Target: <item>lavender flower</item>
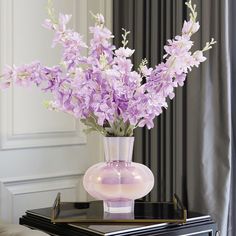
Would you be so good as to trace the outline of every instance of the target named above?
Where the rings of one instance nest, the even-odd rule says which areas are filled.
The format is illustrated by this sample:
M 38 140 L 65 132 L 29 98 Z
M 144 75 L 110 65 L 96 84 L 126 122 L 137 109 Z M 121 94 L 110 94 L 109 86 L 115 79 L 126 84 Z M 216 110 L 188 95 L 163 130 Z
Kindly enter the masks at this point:
M 89 46 L 88 57 L 82 56 L 82 50 L 88 47 L 79 33 L 78 33 L 66 27 L 72 16 L 60 14 L 57 20 L 55 16 L 54 10 L 51 5 L 48 9 L 49 19 L 46 19 L 43 26 L 55 32 L 52 47 L 58 44 L 62 46 L 62 63 L 51 68 L 44 66 L 39 62 L 33 62 L 29 64 L 17 67 L 12 67 L 6 66 L 3 72 L 0 88 L 8 88 L 11 83 L 21 86 L 30 86 L 35 85 L 41 88 L 42 91 L 53 93 L 54 100 L 50 101 L 45 104 L 48 109 L 62 111 L 70 114 L 81 120 L 84 124 L 88 126 L 87 132 L 96 131 L 106 136 L 132 136 L 134 128 L 147 126 L 148 130 L 154 126 L 153 119 L 162 113 L 163 108 L 167 108 L 167 98 L 173 99 L 174 95 L 174 89 L 179 86 L 183 86 L 187 74 L 193 67 L 197 67 L 207 59 L 202 53 L 210 49 L 215 42 L 213 38 L 205 47 L 192 53 L 191 50 L 193 43 L 191 36 L 198 31 L 200 26 L 197 20 L 196 5 L 192 6 L 191 0 L 186 4 L 190 10 L 190 20 L 184 22 L 181 35 L 177 36 L 172 40 L 168 40 L 165 50 L 164 61 L 154 68 L 148 68 L 146 58 L 141 63 L 137 72 L 133 70 L 133 64 L 130 58 L 135 51 L 127 47 L 128 40 L 127 39 L 129 32 L 124 30 L 122 42 L 123 46 L 117 49 L 111 42 L 113 35 L 104 25 L 104 17 L 100 14 L 96 15 L 92 14 L 95 20 L 95 25 L 89 29 L 92 36 Z

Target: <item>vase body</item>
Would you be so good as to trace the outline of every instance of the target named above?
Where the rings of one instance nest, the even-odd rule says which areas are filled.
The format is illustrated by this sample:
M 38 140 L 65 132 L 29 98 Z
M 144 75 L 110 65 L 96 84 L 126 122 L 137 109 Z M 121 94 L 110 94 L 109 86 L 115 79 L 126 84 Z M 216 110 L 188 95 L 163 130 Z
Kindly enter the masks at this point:
M 133 212 L 134 206 L 134 200 L 142 197 L 148 194 L 154 186 L 154 176 L 150 169 L 144 165 L 138 163 L 132 162 L 132 155 L 133 151 L 134 137 L 105 137 L 104 140 L 105 162 L 96 164 L 89 168 L 84 175 L 83 184 L 85 189 L 90 195 L 99 200 L 103 200 L 104 206 L 104 212 L 113 213 L 128 213 Z

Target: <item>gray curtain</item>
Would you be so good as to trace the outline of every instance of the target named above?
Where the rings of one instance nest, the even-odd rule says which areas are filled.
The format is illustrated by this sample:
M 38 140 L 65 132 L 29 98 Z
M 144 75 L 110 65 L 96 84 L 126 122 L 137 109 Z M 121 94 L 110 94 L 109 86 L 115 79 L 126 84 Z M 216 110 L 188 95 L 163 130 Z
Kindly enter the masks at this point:
M 155 120 L 155 126 L 152 130 L 142 129 L 138 129 L 135 133 L 135 144 L 134 159 L 138 162 L 144 163 L 152 169 L 155 177 L 155 185 L 153 190 L 146 200 L 170 200 L 173 196 L 173 192 L 178 193 L 181 198 L 187 203 L 185 198 L 186 194 L 186 184 L 182 183 L 187 180 L 184 177 L 186 168 L 184 160 L 186 156 L 183 139 L 186 139 L 186 129 L 184 115 L 186 105 L 183 105 L 186 88 L 177 90 L 178 95 L 175 100 L 169 102 L 169 106 L 168 110 L 164 111 L 162 115 Z M 176 0 L 113 0 L 114 9 L 113 13 L 114 17 L 114 21 L 113 29 L 115 36 L 115 44 L 120 47 L 122 28 L 125 28 L 131 32 L 129 39 L 129 48 L 135 48 L 135 53 L 133 59 L 136 69 L 143 58 L 147 58 L 150 66 L 154 66 L 162 61 L 163 53 L 163 48 L 167 39 L 172 37 L 181 31 L 182 23 L 186 15 L 184 1 Z M 175 173 L 177 165 L 181 171 L 176 175 Z M 181 156 L 181 162 L 177 162 L 177 155 Z
M 177 89 L 175 99 L 169 103 L 169 107 L 155 122 L 155 127 L 150 132 L 146 129 L 140 129 L 136 131 L 135 157 L 136 161 L 142 162 L 151 167 L 156 178 L 156 185 L 147 200 L 169 200 L 175 192 L 180 196 L 188 209 L 211 215 L 216 220 L 223 236 L 230 235 L 236 235 L 236 230 L 233 223 L 235 210 L 232 203 L 235 196 L 233 189 L 233 175 L 231 175 L 231 168 L 233 163 L 232 154 L 232 124 L 231 119 L 233 104 L 231 107 L 231 82 L 236 88 L 236 83 L 231 79 L 233 58 L 235 60 L 231 51 L 234 46 L 230 32 L 230 25 L 233 29 L 235 24 L 232 20 L 235 14 L 233 10 L 234 0 L 193 0 L 198 6 L 199 20 L 202 27 L 194 39 L 196 48 L 201 48 L 212 36 L 217 40 L 217 44 L 207 55 L 208 61 L 190 73 L 184 88 Z M 152 66 L 160 62 L 163 54 L 163 46 L 167 39 L 180 32 L 183 21 L 186 17 L 186 8 L 183 0 L 114 0 L 114 23 L 113 28 L 116 39 L 114 43 L 118 46 L 121 41 L 121 27 L 131 30 L 130 47 L 137 49 L 134 58 L 135 67 L 139 64 L 142 58 L 147 58 Z
M 213 36 L 217 41 L 217 45 L 207 55 L 208 61 L 202 65 L 199 69 L 195 70 L 189 75 L 187 87 L 187 141 L 186 145 L 187 153 L 187 191 L 188 205 L 189 209 L 210 214 L 217 222 L 223 235 L 230 235 L 230 231 L 227 232 L 229 216 L 230 190 L 231 154 L 231 95 L 230 84 L 231 79 L 229 45 L 229 15 L 228 0 L 195 0 L 194 2 L 198 5 L 199 19 L 202 27 L 200 32 L 194 39 L 197 48 L 201 46 Z M 233 235 L 236 235 L 235 229 Z
M 231 167 L 232 165 L 231 172 L 231 193 L 230 204 L 229 208 L 230 208 L 229 222 L 228 227 L 229 235 L 231 236 L 235 235 L 236 229 L 235 223 L 236 221 L 236 211 L 235 207 L 236 197 L 236 180 L 235 182 L 236 176 L 236 108 L 235 104 L 236 98 L 236 77 L 235 79 L 236 71 L 236 48 L 235 44 L 236 40 L 236 23 L 235 25 L 236 17 L 235 13 L 236 11 L 236 1 L 231 0 L 229 4 L 229 36 L 231 40 L 229 40 L 230 44 L 230 54 L 231 76 L 231 101 L 232 123 L 232 154 Z

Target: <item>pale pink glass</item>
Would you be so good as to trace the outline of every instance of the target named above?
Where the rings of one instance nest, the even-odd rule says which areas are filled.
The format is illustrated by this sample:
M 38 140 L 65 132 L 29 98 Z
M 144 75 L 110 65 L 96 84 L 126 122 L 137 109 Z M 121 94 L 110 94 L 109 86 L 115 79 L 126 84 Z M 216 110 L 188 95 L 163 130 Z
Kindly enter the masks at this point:
M 113 213 L 129 213 L 134 211 L 134 200 L 142 197 L 148 194 L 152 190 L 154 183 L 154 178 L 153 174 L 149 168 L 142 164 L 132 162 L 132 155 L 133 151 L 134 137 L 104 137 L 104 149 L 106 162 L 95 164 L 86 171 L 83 181 L 84 188 L 90 195 L 99 200 L 103 200 L 104 206 L 104 212 Z

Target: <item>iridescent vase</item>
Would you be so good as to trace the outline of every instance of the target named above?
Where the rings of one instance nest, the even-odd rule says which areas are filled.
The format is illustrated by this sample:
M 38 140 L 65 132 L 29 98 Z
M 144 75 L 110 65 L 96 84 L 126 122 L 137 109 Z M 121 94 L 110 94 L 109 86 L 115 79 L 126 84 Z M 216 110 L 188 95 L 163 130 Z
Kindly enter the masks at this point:
M 132 162 L 132 157 L 134 141 L 134 137 L 105 137 L 104 140 L 105 162 L 99 163 L 94 165 L 87 170 L 84 176 L 83 183 L 85 190 L 96 199 L 103 200 L 104 212 L 113 213 L 131 213 L 134 209 L 134 200 L 142 197 L 148 194 L 152 190 L 154 183 L 154 178 L 153 174 L 149 168 L 142 164 Z

